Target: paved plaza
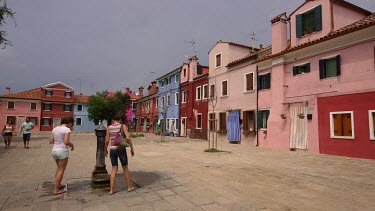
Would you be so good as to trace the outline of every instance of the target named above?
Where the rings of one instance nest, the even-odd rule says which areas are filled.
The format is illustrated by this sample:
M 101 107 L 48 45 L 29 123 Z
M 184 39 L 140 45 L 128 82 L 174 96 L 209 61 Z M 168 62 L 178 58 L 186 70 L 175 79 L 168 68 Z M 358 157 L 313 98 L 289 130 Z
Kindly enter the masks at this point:
M 96 140 L 94 133 L 73 132 L 72 141 L 75 145 L 75 150 L 71 153 L 67 169 L 62 183 L 68 184 L 67 191 L 64 195 L 52 196 L 52 190 L 56 165 L 50 155 L 52 146 L 48 144 L 48 132 L 33 133 L 30 149 L 24 149 L 20 137 L 16 137 L 10 149 L 4 149 L 2 142 L 0 153 L 0 209 L 5 210 L 145 210 L 210 210 L 214 211 L 229 210 L 375 210 L 375 161 L 371 160 L 323 155 L 315 155 L 300 151 L 279 151 L 245 145 L 219 143 L 219 148 L 228 152 L 220 153 L 203 153 L 208 143 L 204 141 L 167 137 L 168 142 L 158 143 L 159 137 L 147 134 L 145 138 L 132 139 L 135 143 L 135 157 L 129 159 L 132 178 L 137 190 L 128 194 L 121 170 L 118 172 L 116 184 L 117 193 L 111 196 L 107 195 L 108 190 L 92 190 L 90 186 L 92 172 L 95 164 Z M 107 171 L 111 169 L 109 159 L 106 159 Z

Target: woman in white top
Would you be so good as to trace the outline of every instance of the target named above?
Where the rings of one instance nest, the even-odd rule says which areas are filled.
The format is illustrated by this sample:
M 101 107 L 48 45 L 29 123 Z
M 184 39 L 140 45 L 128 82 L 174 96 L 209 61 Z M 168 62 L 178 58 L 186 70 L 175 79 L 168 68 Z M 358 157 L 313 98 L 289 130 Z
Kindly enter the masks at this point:
M 49 139 L 49 143 L 53 145 L 52 156 L 55 160 L 57 165 L 57 169 L 55 175 L 55 184 L 53 194 L 55 195 L 64 193 L 67 191 L 64 191 L 65 185 L 61 185 L 62 178 L 68 162 L 69 152 L 69 146 L 73 152 L 75 146 L 70 141 L 70 134 L 74 124 L 74 117 L 66 117 L 61 120 L 61 125 L 56 127 L 52 130 L 52 134 Z
M 10 119 L 4 127 L 2 131 L 2 132 L 4 135 L 4 142 L 6 146 L 5 147 L 5 148 L 9 148 L 11 143 L 12 137 L 13 132 L 15 128 L 14 127 L 12 120 L 11 121 Z

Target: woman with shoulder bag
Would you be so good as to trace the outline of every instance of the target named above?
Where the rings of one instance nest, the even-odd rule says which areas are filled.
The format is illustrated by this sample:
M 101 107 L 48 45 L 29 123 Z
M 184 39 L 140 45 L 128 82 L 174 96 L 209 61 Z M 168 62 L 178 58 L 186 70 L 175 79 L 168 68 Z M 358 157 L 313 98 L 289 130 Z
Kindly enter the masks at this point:
M 12 120 L 9 120 L 5 126 L 4 127 L 2 131 L 3 135 L 4 133 L 4 138 L 5 148 L 9 148 L 11 143 L 13 133 L 15 129 L 15 128 L 13 124 Z
M 107 127 L 106 139 L 106 143 L 105 147 L 106 151 L 106 156 L 108 156 L 108 147 L 110 144 L 110 157 L 112 166 L 112 170 L 110 178 L 110 189 L 109 196 L 116 192 L 115 191 L 114 186 L 116 174 L 118 170 L 118 158 L 120 160 L 124 173 L 125 180 L 127 184 L 128 188 L 128 192 L 135 190 L 131 183 L 129 171 L 128 166 L 128 161 L 127 154 L 124 142 L 125 137 L 131 148 L 131 156 L 134 157 L 134 150 L 126 125 L 120 123 L 122 118 L 121 115 L 116 115 L 113 119 L 113 124 Z

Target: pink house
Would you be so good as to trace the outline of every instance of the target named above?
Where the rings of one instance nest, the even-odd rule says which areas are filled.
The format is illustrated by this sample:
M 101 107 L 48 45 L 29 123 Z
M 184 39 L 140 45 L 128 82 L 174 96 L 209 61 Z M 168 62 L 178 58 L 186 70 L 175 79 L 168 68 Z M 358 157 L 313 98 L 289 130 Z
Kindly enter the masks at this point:
M 41 93 L 40 88 L 12 94 L 10 91 L 10 88 L 6 88 L 6 93 L 0 97 L 0 128 L 3 128 L 8 120 L 13 120 L 16 126 L 17 131 L 19 131 L 23 122 L 24 122 L 26 117 L 29 117 L 31 122 L 35 124 L 34 131 L 40 131 L 41 109 Z
M 375 82 L 374 58 L 375 34 L 375 14 L 343 0 L 309 0 L 304 3 L 287 17 L 285 12 L 272 19 L 272 53 L 257 59 L 258 73 L 258 126 L 259 145 L 275 149 L 306 150 L 313 153 L 319 153 L 375 159 Z M 288 27 L 288 21 L 290 25 L 290 38 L 287 37 Z

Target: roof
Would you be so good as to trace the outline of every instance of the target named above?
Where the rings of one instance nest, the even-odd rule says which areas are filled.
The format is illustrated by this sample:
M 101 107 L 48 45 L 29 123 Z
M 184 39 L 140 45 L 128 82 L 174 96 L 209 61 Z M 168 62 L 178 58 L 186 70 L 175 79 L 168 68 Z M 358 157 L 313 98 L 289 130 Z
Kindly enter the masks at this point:
M 370 15 L 373 13 L 365 9 L 353 4 L 348 2 L 349 1 L 341 0 L 334 0 L 334 3 L 337 3 L 343 6 L 353 10 L 364 14 L 365 15 Z M 290 14 L 290 16 L 298 10 L 309 1 L 312 1 L 310 0 L 306 0 L 306 1 Z
M 66 87 L 67 88 L 71 89 L 72 90 L 76 90 L 74 88 L 65 84 L 61 82 L 56 82 L 52 83 L 41 86 L 41 88 L 47 88 L 51 86 L 58 85 L 58 84 Z
M 219 40 L 221 41 L 216 41 L 218 42 L 214 45 L 215 46 L 211 48 L 208 53 L 210 53 L 210 52 L 217 44 L 221 43 L 225 43 L 231 45 L 233 45 L 245 48 L 252 49 L 253 49 L 252 47 L 245 45 L 232 42 L 226 42 Z M 255 48 L 254 48 L 254 50 L 259 50 Z
M 178 73 L 181 68 L 182 67 L 179 67 L 173 70 L 158 78 L 155 80 L 160 80 L 170 76 L 174 74 Z
M 75 97 L 75 102 L 80 103 L 88 103 L 88 100 L 90 96 L 82 95 L 77 95 L 73 96 Z
M 256 62 L 258 62 L 266 60 L 277 56 L 297 50 L 316 44 L 344 35 L 350 33 L 361 30 L 375 25 L 375 13 L 372 13 L 372 15 L 366 17 L 342 28 L 338 29 L 323 37 L 304 43 L 284 50 L 279 53 L 275 54 L 271 54 L 263 56 L 257 59 Z
M 228 63 L 227 67 L 229 67 L 239 63 L 244 62 L 248 60 L 261 53 L 265 51 L 270 50 L 272 49 L 272 45 L 269 46 L 264 48 L 263 48 L 257 52 L 249 54 L 243 57 L 230 62 L 231 63 Z M 268 55 L 267 53 L 266 55 Z
M 283 17 L 287 19 L 286 14 L 286 12 L 282 13 L 273 18 L 271 21 L 272 24 L 277 22 L 281 20 L 282 18 Z
M 9 94 L 1 95 L 0 97 L 3 98 L 23 99 L 30 99 L 37 100 L 41 100 L 41 92 L 40 88 L 36 88 L 36 89 L 29 90 L 21 92 Z

